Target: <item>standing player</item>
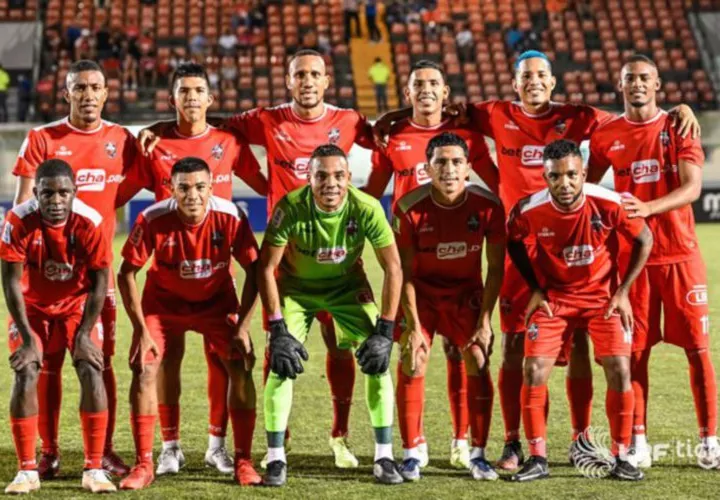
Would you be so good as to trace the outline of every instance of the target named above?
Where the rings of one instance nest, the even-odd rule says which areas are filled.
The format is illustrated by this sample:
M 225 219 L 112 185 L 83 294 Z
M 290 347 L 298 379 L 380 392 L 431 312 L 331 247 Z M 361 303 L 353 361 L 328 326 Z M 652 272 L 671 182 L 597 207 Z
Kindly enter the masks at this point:
M 618 194 L 596 185 L 584 183 L 586 174 L 581 153 L 576 143 L 559 139 L 546 146 L 543 153 L 544 173 L 548 188 L 522 200 L 514 207 L 508 221 L 508 251 L 514 263 L 532 291 L 526 312 L 527 333 L 525 340 L 524 382 L 521 393 L 523 420 L 531 457 L 511 479 L 522 482 L 549 477 L 546 449 L 546 419 L 547 383 L 553 366 L 565 343 L 570 341 L 575 330 L 588 331 L 593 342 L 595 356 L 602 363 L 607 382 L 606 408 L 615 460 L 611 472 L 612 477 L 623 480 L 641 480 L 643 473 L 626 460 L 632 429 L 633 393 L 630 378 L 630 361 L 633 315 L 628 295 L 630 286 L 640 273 L 651 251 L 653 238 L 642 219 L 629 219 Z M 617 244 L 612 243 L 619 234 L 632 241 L 630 261 L 621 283 L 617 285 Z M 531 258 L 526 246 L 527 241 L 536 247 L 536 254 Z
M 490 427 L 494 391 L 488 365 L 493 336 L 490 320 L 502 284 L 505 247 L 505 216 L 500 200 L 487 190 L 474 185 L 465 186 L 470 167 L 468 145 L 460 136 L 444 131 L 430 140 L 426 149 L 427 171 L 432 181 L 402 197 L 397 205 L 394 224 L 403 268 L 403 303 L 405 330 L 396 329 L 403 354 L 398 370 L 397 403 L 404 448 L 404 459 L 400 470 L 405 480 L 417 480 L 420 476 L 420 458 L 416 442 L 420 436 L 417 432 L 422 418 L 425 372 L 435 331 L 444 336 L 463 354 L 467 368 L 467 404 L 473 447 L 469 457 L 472 476 L 479 480 L 496 480 L 498 476 L 486 459 L 484 451 Z M 482 282 L 482 248 L 485 241 L 488 266 L 486 282 Z
M 102 120 L 101 115 L 108 93 L 104 74 L 98 64 L 92 61 L 82 60 L 71 64 L 66 79 L 65 99 L 70 103 L 70 114 L 67 118 L 31 130 L 22 147 L 12 174 L 17 175 L 16 205 L 30 199 L 33 192 L 35 172 L 39 164 L 48 159 L 62 159 L 73 167 L 78 198 L 99 212 L 103 218 L 102 225 L 108 250 L 112 256 L 112 241 L 115 233 L 116 215 L 113 201 L 124 172 L 135 162 L 136 152 L 135 138 L 124 127 Z M 58 440 L 59 420 L 62 391 L 61 372 L 65 353 L 44 357 L 38 386 L 39 398 L 39 432 L 42 443 L 42 454 L 38 468 L 41 478 L 50 479 L 57 475 L 60 466 Z M 120 477 L 128 472 L 128 468 L 113 450 L 112 443 L 116 418 L 117 396 L 115 374 L 111 363 L 115 348 L 116 307 L 113 275 L 109 279 L 108 291 L 101 315 L 104 334 L 103 377 L 108 397 L 108 425 L 102 468 Z
M 267 183 L 254 156 L 247 145 L 230 132 L 207 125 L 206 113 L 213 100 L 206 72 L 202 66 L 194 63 L 184 63 L 175 70 L 171 83 L 171 105 L 176 111 L 176 126 L 163 131 L 160 141 L 149 156 L 139 158 L 120 186 L 115 205 L 122 206 L 143 188 L 153 191 L 156 202 L 172 197 L 171 168 L 177 160 L 190 156 L 202 158 L 210 167 L 213 179 L 213 195 L 228 200 L 232 199 L 232 174 L 237 175 L 264 197 L 267 193 Z M 164 448 L 158 459 L 157 475 L 177 473 L 186 461 L 180 446 L 180 405 L 181 381 L 180 372 L 184 349 L 167 352 L 159 369 L 159 416 Z M 217 468 L 222 473 L 230 474 L 234 472 L 233 462 L 226 452 L 225 439 L 228 418 L 227 405 L 228 381 L 226 371 L 219 357 L 210 348 L 208 337 L 204 337 L 204 350 L 208 365 L 209 441 L 205 457 L 206 465 Z
M 20 494 L 39 489 L 40 485 L 35 449 L 38 426 L 38 380 L 43 358 L 64 355 L 66 350 L 70 350 L 81 387 L 80 416 L 84 447 L 84 467 L 82 487 L 95 493 L 112 492 L 116 490 L 101 467 L 108 417 L 107 400 L 102 376 L 103 362 L 103 327 L 98 320 L 106 294 L 111 257 L 99 213 L 75 198 L 76 188 L 71 167 L 62 160 L 54 159 L 41 162 L 35 173 L 34 198 L 14 207 L 5 219 L 0 240 L 0 254 L 4 296 L 10 313 L 9 333 L 10 363 L 15 375 L 10 404 L 11 426 L 20 470 L 14 481 L 6 488 L 5 493 Z
M 319 311 L 328 310 L 343 331 L 337 338 L 337 348 L 349 351 L 360 344 L 356 354 L 366 380 L 366 397 L 376 441 L 374 472 L 377 481 L 386 484 L 403 483 L 392 455 L 393 386 L 388 369 L 392 344 L 392 332 L 398 305 L 402 280 L 400 261 L 392 232 L 379 201 L 351 186 L 348 162 L 342 149 L 334 145 L 326 145 L 315 149 L 308 163 L 310 185 L 289 193 L 276 206 L 265 236 L 261 253 L 260 292 L 270 323 L 269 350 L 271 369 L 265 388 L 265 425 L 268 443 L 268 461 L 264 484 L 281 487 L 286 481 L 286 459 L 283 441 L 292 404 L 293 380 L 303 369 L 300 361 L 308 359 L 304 346 L 313 319 Z M 384 273 L 381 315 L 374 302 L 372 291 L 363 269 L 361 258 L 366 238 L 370 241 Z
M 394 180 L 392 199 L 393 214 L 399 199 L 413 189 L 430 181 L 426 168 L 425 150 L 431 138 L 444 131 L 452 131 L 465 140 L 469 147 L 469 163 L 491 189 L 497 190 L 497 170 L 490 157 L 483 134 L 457 127 L 451 119 L 442 120 L 442 103 L 448 99 L 450 90 L 441 66 L 431 61 L 418 61 L 411 70 L 407 86 L 404 91 L 406 99 L 412 104 L 412 116 L 399 121 L 390 129 L 387 146 L 373 153 L 373 167 L 365 191 L 377 198 L 382 196 L 390 180 Z M 455 467 L 469 468 L 469 449 L 467 444 L 468 410 L 466 405 L 467 385 L 462 353 L 449 341 L 448 337 L 443 336 L 443 346 L 447 361 L 447 384 L 453 428 L 453 438 L 451 445 L 450 463 Z M 427 465 L 428 460 L 427 445 L 422 427 L 417 436 L 421 467 Z M 419 388 L 417 397 L 424 401 L 424 392 Z M 402 368 L 398 364 L 398 378 Z
M 324 94 L 329 85 L 329 80 L 322 55 L 312 50 L 300 50 L 291 59 L 286 77 L 286 85 L 292 96 L 292 102 L 280 106 L 269 108 L 258 108 L 235 116 L 221 123 L 239 134 L 249 143 L 265 147 L 267 154 L 268 184 L 267 213 L 271 214 L 276 203 L 288 192 L 306 185 L 309 159 L 315 148 L 326 143 L 335 144 L 347 154 L 355 143 L 366 148 L 373 148 L 372 130 L 365 117 L 355 110 L 338 108 L 324 103 Z M 318 317 L 324 342 L 327 348 L 326 369 L 332 395 L 334 415 L 330 441 L 337 468 L 357 467 L 358 461 L 347 446 L 348 423 L 355 377 L 353 358 L 348 351 L 338 349 L 332 318 L 320 310 Z M 147 133 L 141 134 L 143 142 L 149 141 L 148 151 L 158 139 Z M 269 373 L 267 352 L 264 362 L 264 376 L 266 380 Z
M 152 452 L 157 404 L 156 382 L 159 365 L 166 353 L 182 348 L 185 331 L 194 330 L 209 338 L 210 349 L 220 357 L 229 377 L 228 404 L 235 446 L 235 478 L 240 485 L 255 485 L 262 481 L 252 466 L 251 449 L 255 418 L 256 393 L 251 373 L 254 357 L 249 327 L 257 296 L 256 275 L 257 246 L 248 221 L 232 202 L 212 196 L 212 184 L 209 166 L 202 159 L 189 157 L 177 162 L 172 168 L 173 198 L 156 203 L 140 214 L 123 250 L 123 262 L 117 279 L 122 298 L 133 327 L 133 341 L 130 358 L 133 375 L 130 393 L 132 429 L 136 447 L 136 464 L 119 486 L 123 489 L 137 490 L 149 486 L 153 482 Z M 235 258 L 247 273 L 239 304 L 230 265 L 231 256 Z M 141 301 L 135 276 L 154 253 L 154 260 L 147 277 Z
M 667 113 L 658 108 L 655 95 L 661 84 L 655 63 L 641 55 L 631 57 L 623 67 L 619 87 L 624 96 L 625 114 L 604 125 L 592 136 L 589 179 L 600 179 L 609 167 L 613 168 L 616 190 L 623 193 L 623 203 L 631 218 L 645 218 L 656 242 L 646 267 L 632 289 L 630 295 L 636 318 L 631 369 L 635 399 L 632 458 L 640 467 L 649 467 L 651 463 L 650 449 L 645 438 L 648 391 L 648 363 L 652 346 L 662 340 L 684 349 L 689 363 L 691 385 L 703 449 L 701 460 L 713 464 L 720 458 L 717 436 L 717 391 L 715 372 L 709 351 L 708 336 L 709 332 L 706 271 L 694 229 L 694 220 L 691 203 L 700 197 L 704 158 L 699 139 L 682 138 L 675 130 Z M 661 309 L 664 325 L 661 329 Z

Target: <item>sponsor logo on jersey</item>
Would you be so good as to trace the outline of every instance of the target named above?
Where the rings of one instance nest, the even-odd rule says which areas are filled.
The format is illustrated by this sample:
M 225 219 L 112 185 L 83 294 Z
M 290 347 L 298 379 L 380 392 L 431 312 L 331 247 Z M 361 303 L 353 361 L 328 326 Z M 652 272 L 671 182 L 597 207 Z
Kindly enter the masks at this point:
M 288 142 L 292 141 L 291 140 L 290 136 L 283 131 L 278 129 L 275 133 L 274 138 L 279 141 Z
M 78 191 L 82 191 L 97 192 L 104 191 L 106 184 L 122 182 L 123 175 L 115 175 L 107 176 L 105 171 L 101 169 L 82 169 L 77 172 L 76 179 L 76 184 Z
M 70 156 L 73 154 L 71 150 L 68 150 L 66 146 L 62 145 L 61 145 L 57 151 L 56 149 L 55 155 L 58 156 Z
M 533 341 L 537 340 L 539 333 L 539 328 L 537 324 L 536 323 L 532 323 L 527 327 L 527 332 L 529 340 Z
M 47 260 L 44 264 L 44 274 L 45 278 L 51 281 L 57 281 L 64 282 L 70 280 L 73 276 L 73 266 L 68 263 L 61 263 L 51 260 Z
M 661 168 L 657 159 L 649 159 L 647 160 L 642 160 L 633 162 L 630 168 L 632 177 L 635 183 L 639 184 L 656 182 L 660 180 Z
M 551 237 L 555 236 L 555 233 L 547 227 L 543 227 L 537 235 L 539 237 Z
M 408 142 L 404 141 L 400 141 L 398 145 L 395 147 L 395 151 L 408 151 L 412 150 L 412 146 L 406 143 Z
M 279 228 L 285 216 L 285 214 L 283 210 L 279 207 L 277 207 L 271 221 L 271 223 L 275 228 Z
M 419 228 L 418 232 L 421 233 L 425 233 L 432 232 L 436 229 L 435 228 L 427 223 L 423 223 L 423 225 Z
M 504 128 L 510 130 L 520 130 L 519 126 L 513 122 L 507 122 L 509 123 L 505 123 Z
M 117 148 L 114 142 L 107 142 L 105 146 L 105 151 L 108 156 L 110 159 L 114 159 L 116 157 L 117 153 Z
M 217 144 L 211 149 L 211 155 L 212 155 L 214 159 L 219 160 L 223 157 L 224 150 L 222 146 L 223 145 Z
M 142 241 L 143 235 L 143 228 L 140 224 L 136 224 L 132 230 L 129 236 L 129 240 L 131 244 L 135 246 L 139 246 Z M 169 241 L 169 239 L 165 241 Z
M 210 259 L 200 259 L 196 260 L 182 260 L 179 267 L 180 273 L 180 277 L 183 279 L 201 279 L 210 277 L 213 272 L 213 266 Z
M 439 243 L 436 250 L 436 255 L 439 260 L 451 260 L 465 257 L 468 251 L 466 242 L 457 241 L 453 242 Z
M 350 217 L 348 221 L 346 227 L 346 232 L 348 236 L 353 236 L 357 234 L 358 230 L 358 225 L 356 220 L 354 217 Z
M 571 246 L 563 249 L 563 257 L 567 266 L 570 267 L 576 267 L 590 265 L 594 260 L 594 248 L 590 245 L 579 245 L 577 246 Z
M 563 119 L 558 119 L 556 122 L 554 127 L 556 132 L 559 134 L 563 134 L 566 131 L 567 127 L 566 121 Z
M 473 213 L 468 216 L 468 217 L 466 221 L 468 231 L 473 232 L 478 232 L 480 227 L 480 221 L 478 215 L 474 213 Z
M 2 241 L 6 244 L 11 244 L 11 237 L 13 229 L 13 225 L 9 222 L 5 221 L 2 232 Z
M 521 153 L 521 161 L 522 165 L 529 166 L 541 166 L 543 163 L 543 157 L 544 147 L 542 146 L 527 145 L 522 148 Z
M 299 179 L 307 180 L 308 175 L 309 171 L 309 158 L 297 158 L 293 165 L 293 169 L 295 176 Z
M 161 155 L 160 158 L 161 161 L 166 161 L 173 162 L 175 161 L 177 157 L 172 153 L 168 153 L 168 154 Z
M 707 285 L 695 285 L 686 295 L 686 299 L 689 304 L 696 306 L 704 305 L 708 304 L 708 298 Z
M 625 149 L 625 145 L 618 140 L 615 140 L 609 150 L 611 152 L 616 151 L 623 150 Z
M 316 262 L 323 264 L 335 264 L 340 263 L 344 261 L 347 255 L 347 250 L 343 247 L 334 247 L 330 248 L 321 248 L 317 250 L 316 257 Z
M 231 178 L 230 174 L 218 174 L 213 177 L 212 182 L 215 184 L 231 182 Z
M 332 128 L 328 133 L 328 139 L 329 143 L 334 144 L 338 142 L 340 138 L 340 132 L 339 128 Z
M 416 180 L 418 184 L 425 184 L 431 181 L 426 169 L 426 163 L 421 163 L 416 166 L 415 171 L 416 176 Z

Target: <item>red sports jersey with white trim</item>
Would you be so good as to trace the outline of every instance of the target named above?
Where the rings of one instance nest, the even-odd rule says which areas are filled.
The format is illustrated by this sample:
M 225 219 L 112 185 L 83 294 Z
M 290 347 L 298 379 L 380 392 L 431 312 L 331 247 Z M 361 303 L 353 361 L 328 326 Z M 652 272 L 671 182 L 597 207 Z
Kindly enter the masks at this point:
M 372 168 L 384 179 L 392 175 L 394 176 L 394 188 L 392 198 L 393 211 L 399 199 L 420 185 L 431 182 L 426 170 L 426 147 L 433 137 L 443 132 L 453 132 L 467 141 L 470 152 L 469 159 L 473 169 L 486 183 L 492 184 L 497 175 L 496 168 L 491 158 L 483 135 L 466 128 L 457 128 L 450 119 L 434 127 L 422 127 L 408 118 L 400 121 L 393 126 L 389 134 L 388 144 L 382 151 L 376 150 L 372 157 Z M 372 184 L 372 174 L 366 189 L 371 193 L 379 194 Z M 385 185 L 378 188 L 384 189 Z
M 566 302 L 574 307 L 603 308 L 617 285 L 617 245 L 613 243 L 615 231 L 630 239 L 638 236 L 644 227 L 643 219 L 629 219 L 622 206 L 619 194 L 594 184 L 585 184 L 583 203 L 571 213 L 561 210 L 554 203 L 548 189 L 539 192 L 523 200 L 514 207 L 508 220 L 508 238 L 515 241 L 530 239 L 536 243 L 537 255 L 533 267 L 540 280 L 545 285 L 550 301 Z
M 699 139 L 683 138 L 678 134 L 667 111 L 659 111 L 656 117 L 646 122 L 631 122 L 623 115 L 600 127 L 593 135 L 591 142 L 591 153 L 589 168 L 613 168 L 615 188 L 617 192 L 628 192 L 645 202 L 663 197 L 681 186 L 678 164 L 681 159 L 702 168 L 704 161 L 704 156 Z M 654 237 L 654 246 L 647 265 L 667 264 L 690 260 L 699 254 L 699 250 L 692 208 L 689 204 L 680 208 L 648 217 L 646 221 Z
M 26 302 L 44 306 L 54 306 L 70 298 L 85 294 L 89 291 L 88 269 L 97 270 L 109 267 L 113 258 L 101 227 L 102 217 L 98 212 L 78 199 L 74 200 L 67 222 L 57 225 L 50 225 L 42 219 L 37 199 L 33 198 L 15 207 L 6 214 L 0 240 L 0 259 L 24 264 L 22 280 L 23 294 Z
M 325 110 L 321 116 L 312 120 L 301 119 L 293 110 L 291 103 L 279 106 L 270 108 L 257 108 L 235 116 L 229 120 L 229 127 L 239 133 L 251 144 L 264 146 L 267 150 L 268 180 L 268 218 L 276 204 L 285 194 L 307 184 L 308 164 L 312 152 L 319 146 L 330 143 L 335 144 L 348 154 L 354 142 L 368 149 L 373 149 L 373 143 L 371 126 L 365 117 L 355 110 L 338 108 L 325 103 Z
M 155 200 L 160 201 L 172 196 L 171 179 L 171 168 L 177 161 L 186 157 L 195 157 L 203 159 L 209 165 L 213 179 L 213 195 L 230 200 L 232 196 L 232 173 L 243 179 L 259 173 L 260 167 L 249 146 L 235 135 L 227 131 L 208 126 L 205 132 L 196 136 L 189 137 L 180 134 L 176 127 L 166 131 L 149 157 L 141 157 L 126 176 L 126 181 L 138 189 L 143 188 L 150 190 L 155 194 Z
M 122 251 L 123 258 L 134 266 L 142 267 L 154 253 L 153 262 L 147 274 L 147 286 L 189 302 L 200 302 L 208 300 L 220 291 L 232 286 L 233 278 L 230 271 L 230 261 L 232 256 L 244 267 L 258 259 L 258 247 L 249 223 L 243 213 L 230 201 L 214 196 L 209 199 L 206 217 L 198 225 L 190 225 L 183 222 L 178 213 L 177 202 L 171 198 L 151 205 L 139 215 Z
M 551 103 L 550 107 L 544 114 L 532 115 L 526 112 L 520 103 L 505 101 L 487 101 L 469 106 L 470 121 L 480 132 L 494 139 L 500 180 L 499 195 L 507 210 L 521 199 L 543 189 L 546 185 L 542 175 L 542 161 L 544 146 L 558 139 L 568 139 L 578 143 L 588 139 L 593 131 L 602 123 L 614 115 L 586 105 Z
M 68 163 L 75 172 L 78 198 L 99 212 L 103 218 L 103 228 L 108 244 L 112 245 L 115 229 L 116 219 L 114 202 L 119 184 L 123 180 L 123 176 L 136 160 L 138 153 L 134 136 L 122 126 L 104 120 L 96 130 L 86 132 L 73 127 L 66 118 L 31 130 L 22 146 L 12 174 L 18 176 L 34 178 L 37 167 L 44 161 L 50 159 L 59 159 Z
M 400 199 L 396 208 L 393 226 L 398 247 L 414 250 L 413 281 L 422 293 L 434 294 L 470 288 L 482 288 L 482 250 L 484 241 L 501 244 L 505 242 L 505 216 L 501 202 L 494 194 L 476 185 L 468 185 L 464 202 L 452 207 L 445 207 L 436 203 L 432 195 L 431 185 L 427 184 L 412 191 Z

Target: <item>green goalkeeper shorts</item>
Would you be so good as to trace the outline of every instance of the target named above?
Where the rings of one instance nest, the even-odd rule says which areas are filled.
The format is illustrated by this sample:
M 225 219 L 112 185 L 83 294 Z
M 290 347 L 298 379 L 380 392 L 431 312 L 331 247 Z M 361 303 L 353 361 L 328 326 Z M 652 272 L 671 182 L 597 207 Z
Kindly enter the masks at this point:
M 327 286 L 314 290 L 310 287 L 288 282 L 279 282 L 282 313 L 291 334 L 304 344 L 316 314 L 325 311 L 330 313 L 340 330 L 336 335 L 338 349 L 350 349 L 355 347 L 372 334 L 379 313 L 374 301 L 372 290 L 365 277 L 355 278 L 349 276 L 343 278 L 340 285 L 328 287 Z M 332 280 L 336 283 L 341 280 Z

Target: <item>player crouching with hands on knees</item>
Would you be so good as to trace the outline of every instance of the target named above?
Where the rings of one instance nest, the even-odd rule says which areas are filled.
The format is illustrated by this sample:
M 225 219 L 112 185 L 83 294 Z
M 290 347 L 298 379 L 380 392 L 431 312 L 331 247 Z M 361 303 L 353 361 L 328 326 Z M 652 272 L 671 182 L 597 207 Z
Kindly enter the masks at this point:
M 25 494 L 40 488 L 35 451 L 38 428 L 38 379 L 44 354 L 53 355 L 70 350 L 81 387 L 80 412 L 84 449 L 83 488 L 94 493 L 113 492 L 117 490 L 101 467 L 108 417 L 107 397 L 103 380 L 103 330 L 99 318 L 107 290 L 109 270 L 112 258 L 103 232 L 99 229 L 102 219 L 99 213 L 75 198 L 76 190 L 73 171 L 65 161 L 53 159 L 40 164 L 35 174 L 34 198 L 18 205 L 9 212 L 4 222 L 0 244 L 3 290 L 11 319 L 9 330 L 10 363 L 15 375 L 10 404 L 11 426 L 18 459 L 19 471 L 15 479 L 4 491 L 9 494 Z
M 633 395 L 630 378 L 630 358 L 633 324 L 632 308 L 628 296 L 630 287 L 646 263 L 653 244 L 652 234 L 642 219 L 628 217 L 619 194 L 596 185 L 585 183 L 586 172 L 578 145 L 569 140 L 558 140 L 545 147 L 543 159 L 544 175 L 548 188 L 523 199 L 513 208 L 508 223 L 508 253 L 532 291 L 526 312 L 527 332 L 525 343 L 524 383 L 521 395 L 523 422 L 532 456 L 510 480 L 529 481 L 550 476 L 546 455 L 546 418 L 547 382 L 557 357 L 575 330 L 588 330 L 593 343 L 596 358 L 602 363 L 607 381 L 606 411 L 609 422 L 614 462 L 610 475 L 618 480 L 643 480 L 643 473 L 626 460 L 632 429 Z M 616 286 L 618 254 L 615 239 L 621 236 L 632 242 L 630 262 L 620 284 Z M 536 244 L 538 254 L 532 263 L 525 244 Z
M 130 362 L 133 374 L 130 392 L 132 430 L 136 448 L 136 463 L 129 476 L 120 483 L 121 489 L 137 490 L 149 486 L 154 479 L 152 457 L 157 406 L 156 377 L 164 353 L 182 346 L 182 336 L 190 329 L 207 337 L 213 351 L 220 356 L 230 380 L 228 403 L 235 444 L 235 480 L 242 485 L 256 485 L 262 481 L 251 463 L 251 448 L 255 417 L 256 394 L 251 372 L 255 360 L 249 327 L 257 297 L 256 270 L 258 248 L 248 221 L 233 202 L 213 196 L 210 171 L 206 161 L 188 156 L 174 164 L 171 174 L 173 197 L 152 205 L 140 214 L 122 252 L 123 260 L 118 277 L 118 284 L 133 330 Z M 245 270 L 246 277 L 239 303 L 231 268 L 231 257 L 235 258 Z M 141 299 L 135 276 L 154 252 L 154 257 Z
M 271 371 L 265 387 L 264 400 L 265 425 L 268 443 L 268 462 L 263 484 L 270 486 L 282 486 L 286 483 L 287 465 L 283 442 L 292 404 L 293 381 L 303 370 L 302 361 L 309 359 L 304 345 L 314 316 L 320 311 L 328 311 L 341 329 L 337 339 L 339 349 L 351 349 L 358 346 L 356 357 L 365 376 L 365 393 L 375 437 L 374 475 L 379 483 L 396 484 L 403 482 L 392 456 L 393 386 L 388 370 L 392 345 L 392 333 L 400 296 L 402 274 L 399 256 L 391 229 L 379 201 L 350 185 L 350 171 L 345 153 L 335 145 L 323 145 L 314 150 L 309 163 L 309 185 L 287 194 L 275 207 L 266 232 L 261 252 L 260 293 L 270 320 L 269 342 Z M 361 260 L 366 237 L 370 241 L 384 273 L 381 314 L 379 315 Z

